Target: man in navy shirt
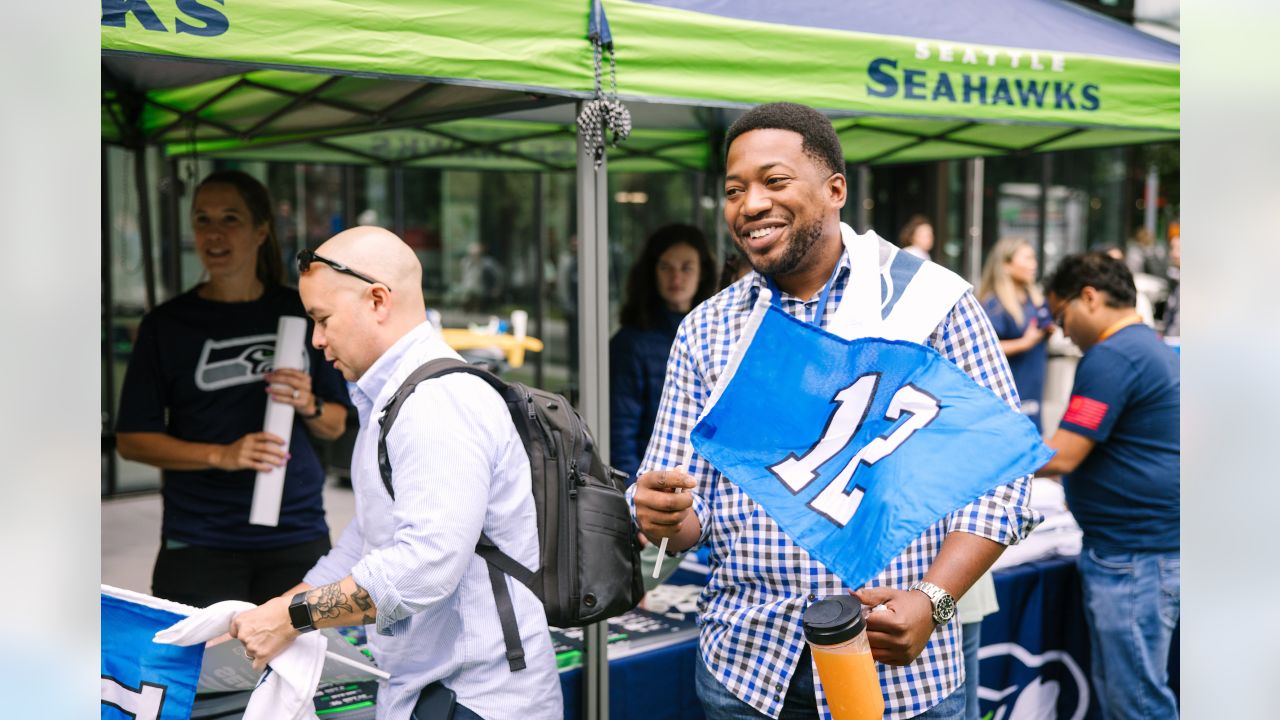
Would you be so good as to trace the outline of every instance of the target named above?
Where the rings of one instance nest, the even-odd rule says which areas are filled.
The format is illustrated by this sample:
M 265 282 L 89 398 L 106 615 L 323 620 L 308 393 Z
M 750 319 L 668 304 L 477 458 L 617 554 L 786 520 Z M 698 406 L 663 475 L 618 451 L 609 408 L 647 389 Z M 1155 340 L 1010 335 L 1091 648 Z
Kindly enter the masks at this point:
M 1179 619 L 1180 385 L 1178 359 L 1135 311 L 1136 291 L 1132 275 L 1123 263 L 1100 252 L 1065 257 L 1048 283 L 1049 301 L 1062 329 L 1083 352 L 1066 415 L 1048 444 L 1058 452 L 1041 474 L 1063 474 L 1067 503 L 1083 530 L 1084 540 L 1079 562 L 1092 647 L 1092 677 L 1105 718 L 1177 718 L 1177 702 L 1168 685 L 1167 667 L 1172 633 Z

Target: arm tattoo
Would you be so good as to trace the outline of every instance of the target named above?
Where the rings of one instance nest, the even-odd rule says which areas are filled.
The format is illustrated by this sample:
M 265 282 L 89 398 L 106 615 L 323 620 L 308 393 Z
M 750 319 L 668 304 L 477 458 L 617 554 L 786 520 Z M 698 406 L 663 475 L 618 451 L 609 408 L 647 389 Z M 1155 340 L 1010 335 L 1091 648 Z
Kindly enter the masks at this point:
M 346 596 L 341 590 L 338 582 L 308 591 L 306 598 L 308 603 L 311 607 L 314 615 L 329 619 L 337 618 L 344 612 L 355 612 Z
M 373 608 L 373 602 L 368 592 L 357 585 L 355 591 L 351 594 L 351 599 L 360 610 L 367 611 Z

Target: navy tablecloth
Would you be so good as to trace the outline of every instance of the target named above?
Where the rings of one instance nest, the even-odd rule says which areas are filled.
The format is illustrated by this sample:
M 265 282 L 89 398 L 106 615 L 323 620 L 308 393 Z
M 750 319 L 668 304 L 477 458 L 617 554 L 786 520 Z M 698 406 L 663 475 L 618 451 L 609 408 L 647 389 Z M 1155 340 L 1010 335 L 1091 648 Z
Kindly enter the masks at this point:
M 1079 576 L 1073 559 L 1058 558 L 1031 563 L 993 573 L 1001 611 L 984 619 L 980 693 L 982 717 L 1015 717 L 1031 709 L 1033 717 L 1094 718 L 1098 713 L 1088 684 L 1088 635 L 1084 620 Z M 673 646 L 610 661 L 609 698 L 611 720 L 700 720 L 703 716 L 694 688 L 697 642 L 693 639 Z M 581 717 L 581 669 L 561 673 L 566 719 L 576 720 Z M 1170 663 L 1170 684 L 1178 691 L 1177 635 Z M 1056 706 L 1056 711 L 1044 712 L 1048 705 Z

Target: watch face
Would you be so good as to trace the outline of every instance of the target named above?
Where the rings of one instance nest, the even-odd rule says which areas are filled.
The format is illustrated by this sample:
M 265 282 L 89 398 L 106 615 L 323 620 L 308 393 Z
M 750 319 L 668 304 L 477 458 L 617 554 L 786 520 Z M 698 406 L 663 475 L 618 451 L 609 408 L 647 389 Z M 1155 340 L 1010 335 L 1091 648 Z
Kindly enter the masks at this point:
M 303 602 L 296 602 L 290 605 L 289 609 L 289 613 L 291 624 L 295 629 L 300 630 L 310 629 L 312 626 L 312 622 L 309 608 L 304 600 Z
M 956 608 L 954 599 L 949 595 L 943 595 L 939 600 L 935 609 L 935 615 L 940 624 L 950 621 L 955 615 Z

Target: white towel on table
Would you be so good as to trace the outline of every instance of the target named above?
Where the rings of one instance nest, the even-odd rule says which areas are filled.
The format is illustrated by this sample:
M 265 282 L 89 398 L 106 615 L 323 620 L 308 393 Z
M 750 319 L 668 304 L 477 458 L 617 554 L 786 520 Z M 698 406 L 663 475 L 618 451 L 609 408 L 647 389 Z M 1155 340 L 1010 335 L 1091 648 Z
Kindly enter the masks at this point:
M 253 692 L 243 720 L 316 720 L 313 700 L 324 663 L 328 641 L 320 632 L 303 633 L 272 661 Z M 251 603 L 233 600 L 216 603 L 154 635 L 154 642 L 186 646 L 207 642 L 229 631 L 231 622 L 238 613 L 257 607 Z

